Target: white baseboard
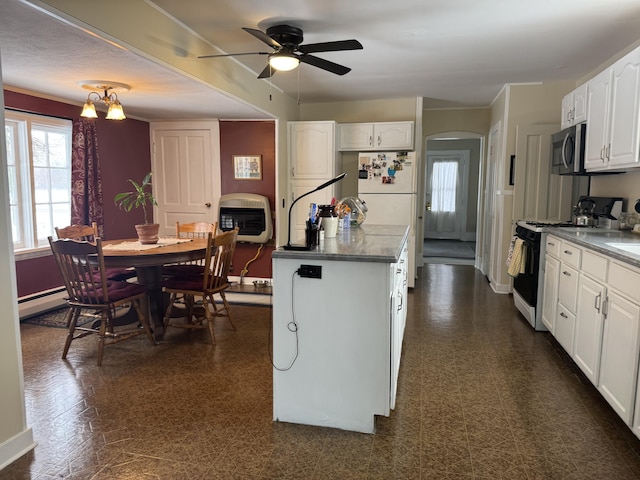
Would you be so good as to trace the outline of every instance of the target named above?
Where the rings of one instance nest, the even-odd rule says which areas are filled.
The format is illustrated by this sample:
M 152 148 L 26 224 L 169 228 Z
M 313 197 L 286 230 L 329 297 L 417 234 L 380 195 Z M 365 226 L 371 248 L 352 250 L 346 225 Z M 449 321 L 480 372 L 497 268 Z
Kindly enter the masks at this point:
M 36 447 L 37 443 L 33 440 L 33 433 L 31 428 L 28 428 L 1 444 L 0 445 L 0 471 L 14 461 L 31 450 Z
M 510 292 L 510 285 L 508 284 L 497 284 L 491 280 L 490 285 L 494 292 L 500 294 L 509 294 Z
M 66 291 L 65 289 L 56 288 L 41 292 L 37 294 L 27 296 L 18 298 L 18 304 L 19 316 L 21 319 L 36 315 L 42 312 L 60 307 L 65 305 Z

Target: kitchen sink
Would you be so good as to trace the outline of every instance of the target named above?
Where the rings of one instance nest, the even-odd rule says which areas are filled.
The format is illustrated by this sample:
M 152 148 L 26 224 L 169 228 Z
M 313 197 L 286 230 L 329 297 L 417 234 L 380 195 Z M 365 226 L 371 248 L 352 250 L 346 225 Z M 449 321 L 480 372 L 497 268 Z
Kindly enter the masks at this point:
M 640 255 L 640 244 L 617 243 L 607 243 L 608 246 L 625 251 L 626 252 L 637 255 Z

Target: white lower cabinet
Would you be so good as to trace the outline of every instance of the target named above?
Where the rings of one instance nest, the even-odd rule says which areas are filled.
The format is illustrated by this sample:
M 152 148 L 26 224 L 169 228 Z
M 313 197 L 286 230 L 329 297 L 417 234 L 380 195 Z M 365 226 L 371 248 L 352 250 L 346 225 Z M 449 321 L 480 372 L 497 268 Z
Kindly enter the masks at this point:
M 402 255 L 392 262 L 381 261 L 373 252 L 368 259 L 367 246 L 361 247 L 364 254 L 352 262 L 353 254 L 327 254 L 321 251 L 301 252 L 275 251 L 273 255 L 274 294 L 273 305 L 273 420 L 278 421 L 337 428 L 366 433 L 375 433 L 375 415 L 388 416 L 395 405 L 404 331 L 407 313 L 407 241 L 400 237 Z M 321 279 L 301 278 L 297 273 L 301 265 L 310 263 L 321 268 Z M 360 289 L 355 297 L 353 288 L 341 288 L 346 280 Z M 351 238 L 363 243 L 364 234 L 359 238 L 354 232 Z M 338 236 L 335 241 L 344 242 L 344 237 Z M 348 249 L 337 244 L 339 251 Z
M 555 338 L 570 356 L 573 354 L 574 329 L 575 325 L 575 314 L 572 312 L 564 305 L 560 302 L 558 302 L 555 326 Z
M 600 374 L 598 389 L 604 397 L 618 414 L 627 424 L 631 425 L 633 414 L 634 398 L 636 397 L 639 347 L 638 337 L 640 317 L 640 306 L 627 300 L 620 295 L 610 291 L 605 308 L 606 316 L 603 329 Z
M 555 335 L 555 328 L 556 312 L 558 300 L 558 287 L 560 263 L 558 259 L 551 256 L 547 253 L 545 260 L 545 269 L 543 295 L 543 306 L 541 320 L 551 333 Z
M 554 237 L 548 236 L 554 248 L 547 248 L 542 320 L 556 339 L 616 412 L 632 429 L 636 436 L 640 437 L 640 383 L 639 374 L 640 352 L 640 270 L 608 256 Z
M 390 304 L 391 308 L 390 314 L 391 336 L 391 368 L 390 401 L 390 408 L 395 410 L 395 404 L 400 363 L 401 359 L 402 345 L 407 314 L 408 265 L 408 249 L 406 243 L 400 259 L 396 264 L 391 266 L 395 280 Z
M 569 354 L 573 355 L 574 332 L 576 319 L 576 312 L 578 292 L 579 269 L 582 250 L 570 243 L 562 241 L 559 251 L 560 261 L 559 268 L 556 313 L 554 323 L 555 323 L 553 332 L 556 339 Z
M 604 285 L 584 275 L 580 275 L 578 290 L 578 302 L 574 334 L 573 359 L 593 384 L 598 386 L 598 377 L 600 362 L 603 316 L 602 309 L 606 292 Z

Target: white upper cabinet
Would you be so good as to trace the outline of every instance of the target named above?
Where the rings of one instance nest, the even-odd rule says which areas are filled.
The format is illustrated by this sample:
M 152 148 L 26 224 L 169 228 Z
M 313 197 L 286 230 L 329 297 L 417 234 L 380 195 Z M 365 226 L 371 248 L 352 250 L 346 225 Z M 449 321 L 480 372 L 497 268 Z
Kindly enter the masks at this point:
M 379 122 L 375 123 L 352 123 L 339 125 L 339 150 L 344 151 L 378 151 L 401 150 L 413 150 L 414 146 L 414 122 Z
M 336 175 L 338 164 L 338 157 L 335 145 L 335 131 L 336 123 L 332 121 L 288 122 L 289 162 L 289 197 L 287 202 L 291 202 L 332 178 Z M 290 240 L 294 242 L 304 237 L 305 225 L 309 212 L 309 203 L 327 204 L 331 202 L 332 197 L 340 198 L 341 187 L 339 182 L 324 189 L 309 195 L 304 202 L 297 203 L 291 211 Z
M 610 124 L 610 150 L 608 154 L 609 167 L 615 168 L 622 167 L 638 167 L 639 161 L 640 133 L 639 129 L 640 111 L 640 49 L 637 49 L 613 65 L 612 70 Z
M 640 166 L 640 133 L 639 129 L 640 111 L 640 48 L 633 51 L 596 76 L 588 82 L 587 93 L 587 135 L 585 159 L 585 167 L 587 171 L 623 171 Z
M 564 97 L 562 103 L 562 109 L 561 128 L 564 129 L 579 123 L 586 121 L 587 107 L 587 84 L 585 83 Z
M 331 179 L 335 174 L 336 161 L 335 138 L 335 121 L 312 121 L 308 122 L 288 122 L 289 155 L 290 165 L 290 178 L 294 180 L 303 179 Z

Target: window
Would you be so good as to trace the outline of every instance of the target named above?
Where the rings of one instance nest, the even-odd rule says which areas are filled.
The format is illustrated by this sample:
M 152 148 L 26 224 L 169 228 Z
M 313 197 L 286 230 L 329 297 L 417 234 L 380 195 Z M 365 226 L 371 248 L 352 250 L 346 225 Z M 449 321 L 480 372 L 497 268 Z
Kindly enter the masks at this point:
M 456 212 L 456 198 L 458 170 L 458 162 L 453 162 L 444 161 L 434 163 L 433 167 L 432 182 L 432 212 Z
M 48 247 L 47 237 L 54 235 L 54 226 L 69 225 L 71 217 L 71 145 L 72 121 L 11 111 L 5 111 L 5 130 L 7 153 L 7 165 L 9 185 L 9 200 L 14 248 L 16 252 Z

